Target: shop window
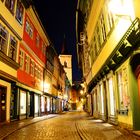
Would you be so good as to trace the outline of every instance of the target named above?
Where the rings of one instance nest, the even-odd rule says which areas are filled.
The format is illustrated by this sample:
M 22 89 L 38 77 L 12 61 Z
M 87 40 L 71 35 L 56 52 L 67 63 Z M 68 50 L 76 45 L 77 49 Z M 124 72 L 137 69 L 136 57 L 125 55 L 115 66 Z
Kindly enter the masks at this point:
M 1 23 L 0 25 L 0 51 L 6 54 L 7 50 L 8 34 L 7 30 L 4 29 L 6 28 L 2 27 Z
M 125 69 L 121 70 L 117 73 L 117 77 L 118 83 L 117 81 L 118 85 L 119 99 L 119 106 L 120 110 L 127 110 L 129 106 L 130 102 L 129 99 L 130 101 L 130 97 L 128 95 L 128 83 L 127 74 L 127 70 Z
M 9 51 L 8 55 L 12 60 L 16 61 L 17 49 L 17 42 L 15 38 L 16 37 L 10 36 L 10 40 Z
M 23 13 L 24 9 L 20 0 L 17 0 L 17 5 L 16 14 L 16 18 L 21 25 L 23 22 Z
M 29 56 L 25 55 L 25 72 L 29 73 L 29 63 L 30 59 Z
M 34 75 L 34 70 L 35 64 L 33 60 L 31 60 L 30 67 L 30 73 L 33 77 Z
M 21 115 L 26 114 L 26 92 L 22 91 L 20 93 L 20 113 Z
M 104 99 L 103 88 L 103 84 L 101 84 L 100 87 L 100 91 L 101 103 L 101 113 L 104 114 Z
M 20 67 L 23 71 L 24 67 L 24 53 L 21 49 L 19 52 L 19 61 Z
M 6 0 L 5 3 L 5 5 L 9 10 L 13 15 L 14 13 L 15 0 Z
M 109 78 L 108 85 L 109 83 L 108 87 L 109 85 L 109 90 L 110 104 L 110 115 L 115 115 L 115 103 L 114 96 L 113 83 L 113 78 L 111 78 L 113 77 Z

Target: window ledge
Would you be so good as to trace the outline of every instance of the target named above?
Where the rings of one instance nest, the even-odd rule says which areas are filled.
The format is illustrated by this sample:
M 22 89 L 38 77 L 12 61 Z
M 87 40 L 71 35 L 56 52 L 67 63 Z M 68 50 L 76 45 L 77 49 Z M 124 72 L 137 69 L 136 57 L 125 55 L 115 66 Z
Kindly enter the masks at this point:
M 19 64 L 17 63 L 6 55 L 2 52 L 0 50 L 0 61 L 1 61 L 10 66 L 16 70 L 19 68 Z

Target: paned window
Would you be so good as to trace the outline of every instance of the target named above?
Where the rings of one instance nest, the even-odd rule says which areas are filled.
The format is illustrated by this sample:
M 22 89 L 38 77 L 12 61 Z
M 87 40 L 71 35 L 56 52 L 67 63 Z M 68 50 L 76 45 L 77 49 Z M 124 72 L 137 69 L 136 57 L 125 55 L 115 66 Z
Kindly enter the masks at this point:
M 31 24 L 30 24 L 28 20 L 26 20 L 25 29 L 28 34 L 30 37 L 31 38 L 33 38 L 33 29 Z
M 30 60 L 30 59 L 28 55 L 25 55 L 25 70 L 28 74 L 29 72 L 29 68 L 30 64 L 29 66 Z
M 42 52 L 45 56 L 46 52 L 46 46 L 42 41 Z
M 9 51 L 8 55 L 11 59 L 16 61 L 17 47 L 17 42 L 15 38 L 16 37 L 10 36 L 10 40 Z
M 20 0 L 17 0 L 17 5 L 16 14 L 16 18 L 21 25 L 23 22 L 23 13 L 24 9 Z
M 38 75 L 38 67 L 39 66 L 35 65 L 35 76 L 37 79 Z
M 33 60 L 31 60 L 30 67 L 30 72 L 33 77 L 34 75 L 34 70 L 35 64 Z
M 102 12 L 100 20 L 101 24 L 102 35 L 102 39 L 103 41 L 104 42 L 106 38 L 106 34 L 105 23 L 104 16 Z
M 12 14 L 14 14 L 14 12 L 15 0 L 6 0 L 5 3 L 6 7 L 9 9 Z
M 19 56 L 19 61 L 20 67 L 23 71 L 24 65 L 24 52 L 21 50 L 20 49 Z
M 7 30 L 4 29 L 0 23 L 0 51 L 1 51 L 6 54 L 7 50 L 7 44 L 8 38 L 8 34 Z
M 119 99 L 119 106 L 120 110 L 127 110 L 130 103 L 130 97 L 128 95 L 128 84 L 127 73 L 127 69 L 123 69 L 121 70 L 117 73 L 118 85 Z

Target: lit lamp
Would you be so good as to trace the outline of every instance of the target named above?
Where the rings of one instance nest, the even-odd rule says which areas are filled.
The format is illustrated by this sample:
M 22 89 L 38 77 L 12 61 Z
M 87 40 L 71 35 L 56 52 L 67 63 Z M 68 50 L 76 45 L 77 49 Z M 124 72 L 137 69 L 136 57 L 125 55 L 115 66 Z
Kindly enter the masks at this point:
M 112 14 L 118 17 L 125 18 L 129 19 L 132 23 L 133 20 L 131 19 L 134 19 L 134 13 L 132 0 L 123 0 L 125 1 L 119 0 L 110 0 L 109 5 L 108 3 L 108 7 Z
M 82 90 L 80 90 L 80 94 L 83 95 L 84 93 L 84 91 Z

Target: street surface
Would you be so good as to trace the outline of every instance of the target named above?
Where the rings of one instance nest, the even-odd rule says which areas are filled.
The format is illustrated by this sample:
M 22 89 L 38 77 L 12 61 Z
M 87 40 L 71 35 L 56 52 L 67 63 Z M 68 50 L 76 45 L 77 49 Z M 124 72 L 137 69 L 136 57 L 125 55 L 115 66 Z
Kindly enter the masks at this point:
M 104 123 L 99 120 L 95 120 L 91 117 L 90 117 L 84 112 L 68 112 L 70 113 L 66 113 L 57 117 L 46 120 L 41 121 L 27 126 L 20 129 L 10 135 L 3 140 L 139 140 L 140 138 L 127 132 L 128 131 L 120 131 L 116 129 L 117 128 L 107 123 Z

